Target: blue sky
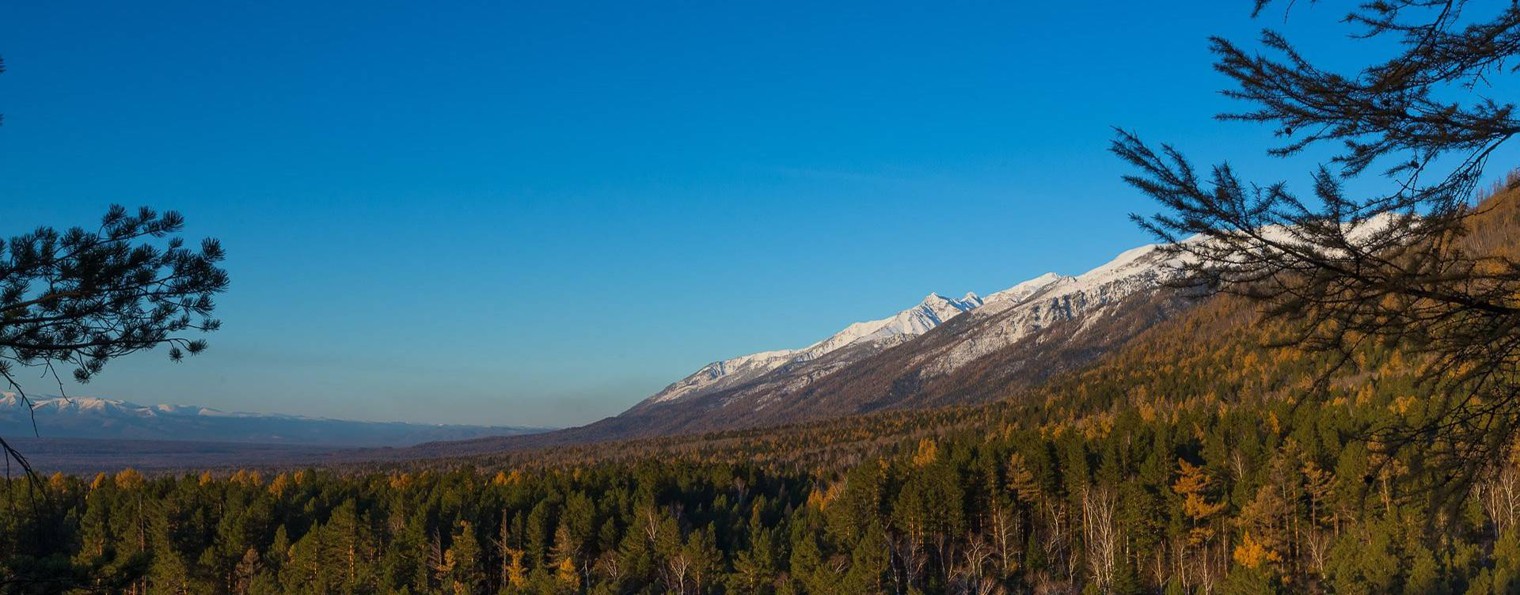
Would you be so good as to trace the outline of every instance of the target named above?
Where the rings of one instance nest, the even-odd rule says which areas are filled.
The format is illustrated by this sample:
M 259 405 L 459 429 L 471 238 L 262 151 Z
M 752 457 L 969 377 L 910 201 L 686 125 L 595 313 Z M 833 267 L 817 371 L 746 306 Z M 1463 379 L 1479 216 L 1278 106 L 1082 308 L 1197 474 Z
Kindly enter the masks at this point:
M 811 343 L 852 321 L 887 316 L 928 294 L 988 293 L 1044 272 L 1078 273 L 1148 240 L 1126 217 L 1151 206 L 1119 180 L 1125 170 L 1106 150 L 1115 125 L 1180 145 L 1199 160 L 1224 159 L 1265 176 L 1299 176 L 1306 169 L 1264 159 L 1267 130 L 1210 119 L 1227 106 L 1207 53 L 1208 34 L 1248 39 L 1263 25 L 1282 25 L 1280 13 L 1252 22 L 1249 0 L 1152 3 L 1078 2 L 1045 3 L 509 2 L 12 3 L 0 15 L 0 49 L 9 71 L 0 77 L 0 200 L 6 205 L 0 235 L 93 222 L 112 203 L 180 210 L 189 220 L 188 236 L 221 238 L 234 284 L 220 302 L 225 325 L 206 354 L 175 366 L 160 352 L 121 360 L 75 394 L 359 419 L 568 426 L 612 415 L 712 359 Z M 1297 7 L 1286 29 L 1329 58 L 1350 60 L 1332 23 L 1340 7 Z

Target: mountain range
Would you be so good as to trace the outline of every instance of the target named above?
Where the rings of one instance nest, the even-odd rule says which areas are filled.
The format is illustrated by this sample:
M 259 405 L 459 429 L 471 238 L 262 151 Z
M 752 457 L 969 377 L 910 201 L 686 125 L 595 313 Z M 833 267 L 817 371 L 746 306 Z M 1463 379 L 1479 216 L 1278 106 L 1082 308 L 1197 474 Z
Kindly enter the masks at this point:
M 0 436 L 32 436 L 32 413 L 45 438 L 208 442 L 319 447 L 392 447 L 395 452 L 363 451 L 348 460 L 464 456 L 511 450 L 784 426 L 883 411 L 981 404 L 1013 396 L 1056 375 L 1081 369 L 1131 344 L 1146 331 L 1201 304 L 1191 291 L 1176 288 L 1181 256 L 1154 244 L 1125 251 L 1105 264 L 1076 275 L 1045 273 L 982 297 L 972 292 L 955 299 L 934 293 L 889 317 L 844 325 L 840 331 L 801 347 L 774 349 L 712 361 L 635 404 L 624 413 L 580 427 L 549 431 L 524 428 L 358 422 L 290 416 L 230 413 L 204 408 L 162 405 L 149 407 L 103 399 L 42 399 L 29 414 L 14 395 L 0 394 Z M 64 455 L 91 447 L 62 442 L 50 446 Z
M 618 416 L 587 427 L 591 439 L 626 438 L 773 426 L 884 410 L 979 404 L 1008 396 L 1059 373 L 1081 367 L 1129 343 L 1142 332 L 1200 303 L 1201 292 L 1176 287 L 1188 252 L 1151 244 L 1127 250 L 1101 266 L 1077 275 L 1043 274 L 982 298 L 972 293 L 956 300 L 931 294 L 920 303 L 885 319 L 851 324 L 840 332 L 804 348 L 764 352 L 717 361 L 672 384 Z M 1391 213 L 1346 225 L 1347 239 L 1382 249 L 1399 236 L 1382 234 L 1397 217 Z M 1261 231 L 1283 246 L 1306 240 L 1283 228 L 1267 228 Z M 1201 237 L 1185 240 L 1183 244 L 1204 241 Z
M 1053 372 L 1086 362 L 1184 307 L 1188 301 L 1164 284 L 1175 272 L 1174 257 L 1153 244 L 1126 251 L 1104 265 L 1078 275 L 1044 274 L 982 298 L 970 293 L 957 300 L 932 294 L 916 305 L 884 319 L 851 324 L 838 333 L 802 349 L 763 352 L 715 362 L 678 381 L 613 420 L 636 420 L 636 426 L 665 433 L 750 427 L 897 408 L 980 402 L 1011 386 L 1037 382 Z
M 1086 365 L 1196 302 L 1165 283 L 1176 273 L 1174 256 L 1152 244 L 1127 251 L 1101 266 L 1078 275 L 1044 274 L 982 297 L 970 292 L 956 299 L 931 293 L 918 303 L 885 318 L 849 324 L 836 333 L 802 347 L 770 350 L 713 361 L 651 395 L 620 415 L 577 428 L 546 432 L 528 428 L 361 422 L 279 415 L 229 413 L 207 408 L 165 405 L 149 406 L 98 398 L 48 398 L 34 401 L 31 413 L 16 395 L 0 393 L 0 436 L 33 436 L 32 414 L 45 438 L 220 442 L 338 447 L 418 447 L 430 453 L 471 454 L 507 449 L 774 426 L 877 411 L 987 402 L 1043 381 L 1051 375 Z
M 1135 339 L 1143 331 L 1199 303 L 1193 296 L 1166 283 L 1178 274 L 1178 256 L 1153 244 L 1126 251 L 1103 265 L 1078 275 L 1044 274 L 982 297 L 972 293 L 956 299 L 932 293 L 915 305 L 885 318 L 850 324 L 837 333 L 800 348 L 776 349 L 716 360 L 665 387 L 619 415 L 584 426 L 534 435 L 419 446 L 431 456 L 447 453 L 463 455 L 504 450 L 778 426 L 893 409 L 910 409 L 989 402 L 1036 384 L 1060 372 L 1080 368 Z
M 146 406 L 119 400 L 85 397 L 56 397 L 32 399 L 29 404 L 16 393 L 0 393 L 0 436 L 9 438 L 38 436 L 51 439 L 85 439 L 218 442 L 346 447 L 381 446 L 405 446 L 424 442 L 526 434 L 544 430 L 535 428 L 350 421 L 289 415 L 227 412 L 209 408 L 174 405 Z

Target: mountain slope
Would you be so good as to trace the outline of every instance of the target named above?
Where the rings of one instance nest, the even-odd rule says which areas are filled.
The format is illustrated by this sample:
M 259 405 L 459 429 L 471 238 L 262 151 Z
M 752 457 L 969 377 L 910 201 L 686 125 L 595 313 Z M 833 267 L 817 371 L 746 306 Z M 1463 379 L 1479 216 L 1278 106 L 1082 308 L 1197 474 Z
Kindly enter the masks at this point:
M 1165 287 L 1177 264 L 1155 246 L 1144 246 L 1123 253 L 1107 264 L 1077 276 L 1042 275 L 980 299 L 947 300 L 932 294 L 925 302 L 892 318 L 853 325 L 836 336 L 805 349 L 759 354 L 713 364 L 617 416 L 587 429 L 604 437 L 623 437 L 766 426 L 887 409 L 981 402 L 993 398 L 1011 386 L 1027 386 L 1060 371 L 1075 368 L 1125 343 L 1145 329 L 1187 307 L 1192 301 Z M 714 376 L 716 370 L 729 370 L 727 375 Z
M 396 459 L 493 453 L 563 447 L 598 449 L 590 443 L 644 444 L 643 439 L 681 442 L 720 436 L 745 436 L 747 441 L 759 440 L 773 429 L 829 426 L 841 418 L 861 419 L 858 414 L 938 408 L 945 405 L 985 403 L 1018 394 L 1050 377 L 1080 371 L 1111 353 L 1131 345 L 1153 327 L 1184 316 L 1201 301 L 1164 286 L 1173 273 L 1172 264 L 1152 246 L 1126 252 L 1107 264 L 1076 277 L 1048 273 L 987 296 L 981 303 L 918 335 L 898 335 L 889 340 L 855 342 L 812 359 L 797 359 L 798 350 L 776 352 L 784 362 L 721 387 L 690 391 L 676 399 L 658 399 L 672 391 L 669 387 L 621 414 L 581 427 L 525 436 L 422 445 L 384 455 Z
M 670 385 L 634 408 L 645 407 L 704 396 L 749 383 L 778 369 L 793 369 L 847 348 L 854 353 L 871 352 L 923 334 L 956 316 L 981 306 L 984 302 L 972 292 L 959 299 L 946 298 L 932 293 L 917 305 L 885 319 L 854 323 L 834 335 L 803 348 L 761 352 L 711 363 L 694 373 Z
M 625 413 L 585 426 L 527 436 L 429 444 L 381 453 L 367 451 L 350 456 L 351 460 L 487 456 L 517 464 L 533 461 L 633 460 L 639 457 L 691 456 L 701 460 L 784 461 L 805 465 L 852 463 L 903 445 L 910 449 L 924 436 L 1005 431 L 1011 424 L 1044 424 L 1058 417 L 1093 416 L 1098 424 L 1111 422 L 1114 406 L 1140 403 L 1143 415 L 1168 415 L 1182 404 L 1213 410 L 1245 398 L 1285 398 L 1306 392 L 1326 362 L 1296 349 L 1263 351 L 1263 343 L 1278 341 L 1286 323 L 1264 324 L 1251 301 L 1225 296 L 1199 296 L 1169 288 L 1173 265 L 1153 248 L 1140 248 L 1074 279 L 1048 274 L 986 297 L 984 305 L 916 337 L 811 380 L 784 377 L 796 368 L 778 367 L 765 380 L 655 407 L 645 402 Z M 1520 182 L 1514 177 L 1494 191 L 1504 199 L 1487 199 L 1459 242 L 1468 253 L 1520 258 Z M 1342 380 L 1350 386 L 1363 386 L 1369 377 L 1361 373 Z M 802 390 L 767 392 L 790 381 L 805 385 Z M 755 404 L 767 398 L 775 402 L 757 409 Z M 1370 221 L 1370 230 L 1386 221 Z

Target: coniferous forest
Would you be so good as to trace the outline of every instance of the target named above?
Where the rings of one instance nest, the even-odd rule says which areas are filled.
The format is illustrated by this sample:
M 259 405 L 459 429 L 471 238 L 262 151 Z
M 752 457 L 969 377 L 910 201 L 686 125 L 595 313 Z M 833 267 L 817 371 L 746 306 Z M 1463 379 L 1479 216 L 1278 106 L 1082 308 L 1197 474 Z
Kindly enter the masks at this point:
M 1469 482 L 1419 446 L 1379 441 L 1389 427 L 1417 427 L 1430 412 L 1413 364 L 1396 345 L 1369 342 L 1354 354 L 1357 373 L 1318 382 L 1332 354 L 1271 346 L 1283 323 L 1262 322 L 1248 301 L 1221 295 L 1154 329 L 1110 359 L 985 405 L 828 420 L 753 433 L 711 434 L 465 459 L 314 469 L 243 469 L 149 476 L 130 470 L 90 477 L 14 477 L 0 485 L 0 575 L 8 592 L 243 593 L 1247 593 L 1505 593 L 1520 587 L 1520 452 Z M 1520 200 L 1503 186 L 1466 242 L 1504 246 L 1520 226 Z

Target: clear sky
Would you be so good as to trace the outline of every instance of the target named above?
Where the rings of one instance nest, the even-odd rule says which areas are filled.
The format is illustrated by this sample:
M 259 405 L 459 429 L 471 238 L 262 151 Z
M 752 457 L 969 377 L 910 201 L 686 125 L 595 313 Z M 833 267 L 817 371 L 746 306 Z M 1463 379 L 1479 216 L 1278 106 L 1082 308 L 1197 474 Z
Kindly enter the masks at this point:
M 160 352 L 120 361 L 73 394 L 358 419 L 569 426 L 612 415 L 710 361 L 754 351 L 808 345 L 853 321 L 888 316 L 929 294 L 989 293 L 1045 272 L 1079 273 L 1148 240 L 1125 216 L 1151 206 L 1119 180 L 1124 168 L 1106 150 L 1115 125 L 1179 145 L 1201 161 L 1222 159 L 1270 175 L 1302 175 L 1262 157 L 1268 131 L 1249 125 L 1215 123 L 1210 115 L 1228 107 L 1206 48 L 1210 33 L 1244 40 L 1283 15 L 1251 21 L 1249 0 L 1142 3 L 1102 1 L 998 3 L 640 2 L 14 2 L 0 9 L 0 49 L 9 71 L 0 77 L 0 236 L 35 228 L 93 223 L 110 203 L 178 210 L 188 216 L 188 236 L 221 238 L 233 284 L 219 308 L 225 325 L 207 353 L 176 366 Z M 1344 58 L 1333 22 L 1343 7 L 1299 4 L 1286 28 L 1328 57 Z

